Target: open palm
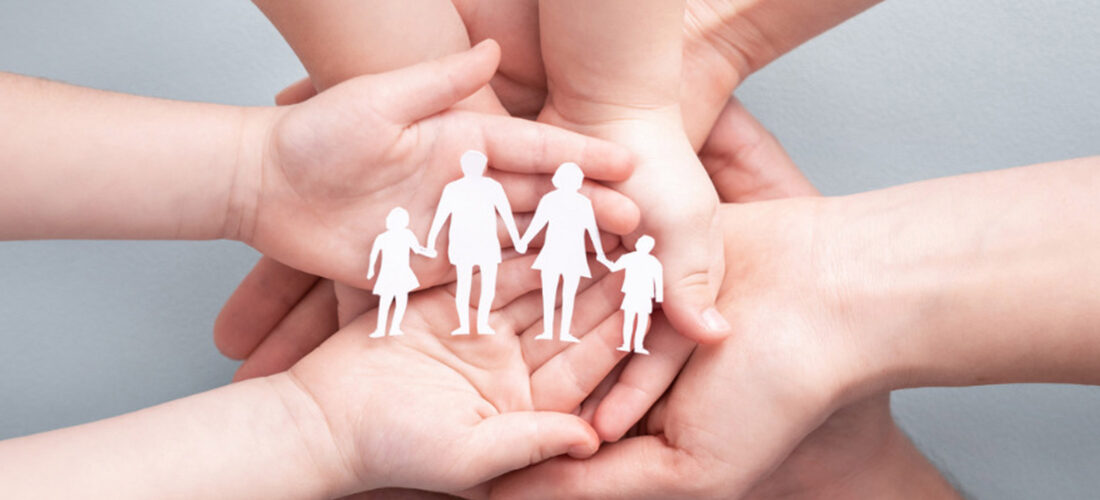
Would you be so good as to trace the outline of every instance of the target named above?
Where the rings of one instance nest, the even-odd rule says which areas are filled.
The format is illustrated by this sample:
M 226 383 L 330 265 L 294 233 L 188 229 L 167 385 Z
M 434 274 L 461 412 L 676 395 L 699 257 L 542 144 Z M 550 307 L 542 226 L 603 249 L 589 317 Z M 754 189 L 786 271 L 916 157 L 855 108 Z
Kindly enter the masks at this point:
M 355 480 L 347 492 L 386 487 L 411 487 L 452 492 L 465 490 L 498 475 L 564 453 L 579 457 L 594 454 L 598 441 L 594 430 L 578 417 L 564 413 L 537 410 L 533 403 L 530 370 L 524 359 L 516 330 L 537 319 L 538 298 L 525 295 L 492 317 L 497 336 L 454 337 L 448 333 L 458 324 L 453 312 L 454 297 L 448 290 L 438 287 L 413 296 L 403 326 L 406 336 L 369 340 L 376 312 L 368 312 L 338 332 L 289 370 L 317 403 Z
M 500 50 L 490 41 L 461 54 L 398 71 L 353 79 L 330 89 L 305 103 L 277 110 L 271 120 L 263 162 L 258 173 L 254 215 L 244 229 L 244 239 L 266 254 L 291 266 L 367 289 L 365 256 L 374 237 L 384 229 L 385 214 L 397 205 L 410 211 L 413 231 L 424 235 L 444 184 L 459 177 L 458 159 L 470 148 L 484 151 L 518 211 L 537 202 L 539 177 L 530 174 L 549 174 L 563 161 L 578 161 L 591 179 L 620 180 L 630 174 L 629 154 L 612 145 L 528 121 L 447 109 L 486 84 L 494 73 Z M 425 285 L 438 284 L 448 271 L 447 263 L 441 259 L 413 264 Z M 627 201 L 618 194 L 617 203 Z

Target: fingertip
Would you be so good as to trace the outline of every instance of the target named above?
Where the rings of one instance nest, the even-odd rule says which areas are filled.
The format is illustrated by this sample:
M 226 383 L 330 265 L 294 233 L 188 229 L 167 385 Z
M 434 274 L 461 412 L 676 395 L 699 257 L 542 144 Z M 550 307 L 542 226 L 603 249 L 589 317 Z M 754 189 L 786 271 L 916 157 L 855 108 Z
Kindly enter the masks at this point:
M 662 309 L 669 321 L 681 335 L 695 342 L 702 344 L 711 344 L 719 342 L 732 335 L 732 327 L 722 314 L 713 304 L 702 307 L 684 304 L 674 299 L 668 299 Z

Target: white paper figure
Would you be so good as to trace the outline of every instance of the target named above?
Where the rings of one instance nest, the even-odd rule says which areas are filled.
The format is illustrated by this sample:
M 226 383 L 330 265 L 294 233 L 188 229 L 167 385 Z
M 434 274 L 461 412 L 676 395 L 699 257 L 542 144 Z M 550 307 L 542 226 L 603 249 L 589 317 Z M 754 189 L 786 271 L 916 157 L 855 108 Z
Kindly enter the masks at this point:
M 437 255 L 435 251 L 421 246 L 413 232 L 408 229 L 409 215 L 405 209 L 396 206 L 386 217 L 386 231 L 378 235 L 373 243 L 369 259 L 368 280 L 374 277 L 376 263 L 380 254 L 382 259 L 377 281 L 372 292 L 380 297 L 377 328 L 369 337 L 376 338 L 385 336 L 388 310 L 391 302 L 396 302 L 392 324 L 388 335 L 395 336 L 403 335 L 400 325 L 406 309 L 409 292 L 417 288 L 419 283 L 410 266 L 410 251 L 433 258 Z
M 543 245 L 532 267 L 541 271 L 544 314 L 543 318 L 544 330 L 536 339 L 553 339 L 553 324 L 556 296 L 559 278 L 562 284 L 562 307 L 560 341 L 579 342 L 577 338 L 572 335 L 570 329 L 576 291 L 581 277 L 591 277 L 585 247 L 585 234 L 589 237 L 599 259 L 606 260 L 600 241 L 591 201 L 578 192 L 583 180 L 583 173 L 577 164 L 568 162 L 559 166 L 552 178 L 552 183 L 556 189 L 545 195 L 538 204 L 532 221 L 521 242 L 526 245 L 545 227 L 546 233 Z
M 617 350 L 631 352 L 631 334 L 633 333 L 633 351 L 642 354 L 650 354 L 643 346 L 654 299 L 659 303 L 663 301 L 663 269 L 657 258 L 650 253 L 655 245 L 654 239 L 647 235 L 642 235 L 635 244 L 635 251 L 623 255 L 616 262 L 602 261 L 613 273 L 625 269 L 625 275 L 621 290 L 625 294 L 621 307 L 624 313 L 623 333 L 623 343 Z
M 479 151 L 466 151 L 460 160 L 463 177 L 446 185 L 444 189 L 432 223 L 428 238 L 428 247 L 434 249 L 439 231 L 446 220 L 450 218 L 448 258 L 455 267 L 457 276 L 456 305 L 460 325 L 451 335 L 465 335 L 470 333 L 467 310 L 469 306 L 473 267 L 477 266 L 481 275 L 481 292 L 477 313 L 477 326 L 479 334 L 494 334 L 487 321 L 495 293 L 497 267 L 501 260 L 501 249 L 497 234 L 497 213 L 503 221 L 517 251 L 524 253 L 527 246 L 520 241 L 509 202 L 502 187 L 497 181 L 483 176 L 487 165 L 487 157 Z

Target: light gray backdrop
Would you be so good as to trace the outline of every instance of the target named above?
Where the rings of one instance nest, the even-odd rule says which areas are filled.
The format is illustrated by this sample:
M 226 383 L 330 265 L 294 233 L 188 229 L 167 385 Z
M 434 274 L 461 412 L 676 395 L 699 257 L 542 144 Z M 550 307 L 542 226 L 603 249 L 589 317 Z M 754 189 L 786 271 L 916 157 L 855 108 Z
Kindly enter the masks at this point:
M 781 139 L 804 170 L 826 194 L 845 194 L 928 178 L 1100 153 L 1100 4 L 1094 0 L 922 0 L 891 0 L 813 41 L 752 77 L 737 94 Z M 214 387 L 228 381 L 236 365 L 218 355 L 211 341 L 211 325 L 221 305 L 258 256 L 252 249 L 229 242 L 114 242 L 52 241 L 0 243 L 0 439 L 108 417 Z M 0 0 L 0 69 L 106 89 L 169 98 L 252 105 L 267 104 L 276 90 L 305 74 L 289 49 L 253 6 L 243 0 L 102 0 L 97 2 Z M 924 451 L 975 498 L 1096 498 L 1100 489 L 1100 389 L 1069 386 L 1002 386 L 970 389 L 924 389 L 894 393 L 895 414 Z

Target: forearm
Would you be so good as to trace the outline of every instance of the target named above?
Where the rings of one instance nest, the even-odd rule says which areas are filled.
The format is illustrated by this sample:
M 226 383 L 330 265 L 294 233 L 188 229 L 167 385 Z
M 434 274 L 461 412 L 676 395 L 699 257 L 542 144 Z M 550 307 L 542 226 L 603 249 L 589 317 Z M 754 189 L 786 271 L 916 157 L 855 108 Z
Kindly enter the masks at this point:
M 685 16 L 684 60 L 681 100 L 685 131 L 696 149 L 702 146 L 724 105 L 735 88 L 751 74 L 791 50 L 876 4 L 882 0 L 688 0 Z
M 323 0 L 304 2 L 289 2 L 278 0 L 254 0 L 256 4 L 281 33 L 301 60 L 319 91 L 356 76 L 379 73 L 408 66 L 468 49 L 470 42 L 461 18 L 450 0 L 413 0 L 398 2 L 351 2 L 340 0 Z M 487 87 L 466 100 L 482 106 L 500 105 Z
M 207 239 L 231 236 L 246 204 L 233 187 L 248 168 L 240 163 L 255 157 L 254 144 L 243 138 L 250 133 L 247 116 L 258 111 L 229 106 L 178 102 L 100 91 L 11 74 L 0 74 L 0 126 L 5 132 L 0 138 L 0 239 L 81 238 L 160 239 Z
M 73 427 L 0 442 L 0 480 L 8 496 L 24 498 L 326 498 L 349 492 L 333 490 L 350 482 L 315 405 L 284 373 L 270 377 L 250 380 L 109 419 Z
M 1100 156 L 1022 168 L 935 180 L 829 201 L 823 225 L 836 231 L 825 248 L 837 248 L 825 259 L 839 267 L 839 288 L 854 308 L 854 324 L 866 323 L 866 339 L 879 347 L 865 361 L 879 367 L 878 378 L 890 387 L 1028 382 L 1100 383 L 1096 362 L 1100 355 L 1100 229 L 1096 216 L 1100 211 Z
M 655 112 L 679 124 L 679 89 L 682 52 L 683 2 L 674 0 L 617 0 L 594 2 L 579 0 L 561 0 L 539 4 L 541 42 L 551 101 L 564 120 L 580 127 L 590 123 L 600 123 L 615 119 L 650 118 Z

